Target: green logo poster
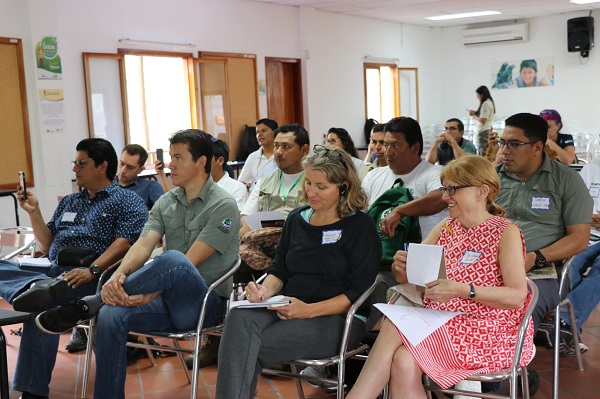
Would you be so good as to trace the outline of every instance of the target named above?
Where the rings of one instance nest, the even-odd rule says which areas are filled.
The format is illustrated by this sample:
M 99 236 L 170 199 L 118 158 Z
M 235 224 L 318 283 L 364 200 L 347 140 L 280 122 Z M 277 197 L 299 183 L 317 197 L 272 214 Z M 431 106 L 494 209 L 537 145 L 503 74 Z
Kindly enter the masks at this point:
M 47 36 L 37 43 L 35 49 L 36 53 L 37 75 L 39 79 L 62 80 L 62 69 L 60 56 L 58 54 L 58 46 L 56 37 Z

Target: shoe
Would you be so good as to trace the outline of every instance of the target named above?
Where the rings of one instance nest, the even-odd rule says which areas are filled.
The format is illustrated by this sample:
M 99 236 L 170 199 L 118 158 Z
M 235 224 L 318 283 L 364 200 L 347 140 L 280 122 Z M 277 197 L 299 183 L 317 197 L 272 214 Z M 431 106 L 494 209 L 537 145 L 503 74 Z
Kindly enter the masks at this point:
M 207 341 L 205 345 L 201 350 L 199 354 L 198 363 L 198 367 L 201 368 L 217 363 L 218 353 L 220 341 L 220 336 L 209 335 Z M 193 355 L 190 355 L 185 358 L 186 365 L 189 370 L 193 370 Z
M 28 392 L 22 392 L 22 394 L 20 398 L 18 399 L 47 399 L 50 397 L 46 396 L 35 395 Z
M 553 323 L 540 323 L 538 329 L 534 338 L 534 342 L 536 346 L 542 346 L 548 349 L 552 349 L 554 345 L 553 346 L 554 340 L 554 333 L 555 329 Z
M 85 350 L 87 346 L 87 336 L 83 328 L 77 328 L 77 327 L 72 330 L 72 335 L 70 340 L 67 344 L 65 348 L 69 353 L 73 353 Z
M 330 379 L 336 377 L 335 371 L 336 369 L 329 367 L 311 367 L 307 367 L 300 372 L 301 375 L 314 378 L 317 380 L 305 380 L 308 384 L 325 392 L 330 393 L 337 391 L 337 385 L 328 384 L 318 381 L 318 379 Z
M 57 298 L 63 297 L 66 294 L 68 287 L 66 280 L 50 278 L 48 279 L 37 281 L 32 284 L 31 288 L 15 298 L 12 304 L 14 309 L 18 311 L 31 312 L 42 310 L 46 308 Z
M 528 375 L 528 380 L 529 396 L 532 397 L 538 392 L 540 384 L 540 377 L 536 371 L 528 367 L 527 369 Z M 517 384 L 518 386 L 518 392 L 522 395 L 522 389 L 521 376 L 518 376 L 518 380 Z
M 50 334 L 59 334 L 72 329 L 79 324 L 94 317 L 97 312 L 88 312 L 89 308 L 87 304 L 82 300 L 75 300 L 75 301 L 41 313 L 36 318 L 36 323 L 39 329 Z
M 562 355 L 568 357 L 576 357 L 576 353 L 574 345 L 574 341 L 572 333 L 570 327 L 565 328 L 561 326 L 559 345 L 559 350 Z M 588 347 L 581 341 L 581 337 L 578 335 L 579 341 L 579 350 L 581 354 L 582 354 L 588 351 Z

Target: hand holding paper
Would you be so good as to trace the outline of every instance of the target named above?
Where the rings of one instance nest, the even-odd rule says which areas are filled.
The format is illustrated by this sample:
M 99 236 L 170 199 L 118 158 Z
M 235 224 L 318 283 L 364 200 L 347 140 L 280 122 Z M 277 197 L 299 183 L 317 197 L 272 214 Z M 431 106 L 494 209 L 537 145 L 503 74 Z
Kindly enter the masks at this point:
M 442 267 L 443 263 L 443 246 L 423 244 L 417 244 L 411 243 L 408 251 L 406 263 L 406 271 L 408 282 L 420 286 L 425 287 L 427 283 L 431 282 L 440 278 L 446 278 L 445 267 Z

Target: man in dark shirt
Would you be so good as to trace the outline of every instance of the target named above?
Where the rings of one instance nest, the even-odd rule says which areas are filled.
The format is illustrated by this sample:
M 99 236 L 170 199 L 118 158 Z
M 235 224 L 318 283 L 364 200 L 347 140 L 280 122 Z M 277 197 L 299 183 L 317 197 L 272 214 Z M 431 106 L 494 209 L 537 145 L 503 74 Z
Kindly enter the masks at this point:
M 59 336 L 44 333 L 36 327 L 34 320 L 39 311 L 95 292 L 97 283 L 97 277 L 102 271 L 122 258 L 139 235 L 148 216 L 147 208 L 139 196 L 112 183 L 117 169 L 117 156 L 111 144 L 103 139 L 84 139 L 77 146 L 76 160 L 72 162 L 77 184 L 83 191 L 65 196 L 58 206 L 49 222 L 45 223 L 36 196 L 29 191 L 26 199 L 22 190 L 17 193 L 21 207 L 29 214 L 39 250 L 45 252 L 52 264 L 48 274 L 21 269 L 14 262 L 0 261 L 0 296 L 13 305 L 14 309 L 32 312 L 31 320 L 23 324 L 23 333 L 12 388 L 23 392 L 22 399 L 47 398 L 59 342 Z M 89 249 L 99 254 L 88 269 L 57 264 L 59 250 L 64 247 L 81 247 Z
M 458 118 L 452 118 L 447 121 L 443 132 L 433 143 L 426 156 L 426 160 L 434 165 L 437 161 L 441 165 L 445 165 L 452 160 L 468 154 L 476 154 L 476 149 L 474 145 L 471 141 L 464 139 L 464 124 Z
M 137 177 L 144 169 L 148 154 L 144 148 L 137 144 L 129 144 L 124 148 L 119 161 L 117 172 L 118 184 L 123 188 L 134 191 L 143 199 L 147 206 L 148 210 L 150 210 L 158 198 L 164 193 L 164 189 L 157 181 L 140 178 Z

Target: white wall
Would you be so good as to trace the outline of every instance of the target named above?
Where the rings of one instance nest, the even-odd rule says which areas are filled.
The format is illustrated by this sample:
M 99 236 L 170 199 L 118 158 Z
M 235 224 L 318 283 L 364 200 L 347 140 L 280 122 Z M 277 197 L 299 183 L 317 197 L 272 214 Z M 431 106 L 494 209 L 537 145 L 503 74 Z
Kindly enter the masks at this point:
M 317 11 L 313 9 L 303 8 L 301 12 L 301 25 L 304 48 L 310 55 L 310 59 L 306 60 L 306 79 L 308 86 L 308 110 L 311 139 L 321 141 L 329 127 L 344 127 L 349 131 L 357 145 L 364 145 L 363 128 L 365 120 L 364 77 L 363 67 L 364 57 L 368 56 L 397 59 L 399 67 L 419 67 L 420 121 L 422 125 L 434 124 L 441 112 L 442 98 L 438 95 L 441 84 L 441 71 L 438 62 L 434 61 L 441 52 L 441 29 L 412 26 Z M 375 60 L 369 62 L 386 62 Z
M 579 53 L 568 53 L 567 48 L 567 19 L 585 16 L 588 13 L 573 13 L 562 15 L 556 15 L 529 20 L 529 41 L 520 43 L 488 44 L 462 46 L 461 31 L 464 27 L 443 28 L 443 70 L 442 85 L 444 117 L 467 117 L 465 108 L 474 109 L 478 104 L 474 90 L 481 84 L 491 87 L 491 63 L 507 60 L 518 60 L 543 57 L 555 57 L 555 87 L 546 87 L 496 90 L 491 91 L 497 107 L 497 115 L 506 117 L 519 112 L 539 113 L 542 109 L 549 108 L 558 110 L 564 120 L 564 133 L 575 132 L 600 132 L 600 120 L 598 116 L 598 105 L 600 101 L 600 49 L 592 50 L 586 64 L 582 65 L 579 59 Z
M 44 216 L 48 219 L 56 205 L 56 196 L 70 193 L 72 172 L 69 162 L 75 155 L 74 147 L 78 141 L 88 136 L 86 103 L 81 52 L 117 52 L 119 38 L 195 43 L 198 50 L 252 53 L 257 55 L 258 79 L 265 79 L 264 57 L 289 57 L 303 59 L 305 120 L 313 142 L 320 142 L 326 129 L 332 126 L 346 127 L 359 145 L 363 144 L 364 102 L 363 64 L 365 55 L 399 59 L 399 66 L 419 68 L 420 121 L 423 126 L 441 122 L 452 116 L 465 116 L 465 108 L 476 107 L 475 88 L 482 84 L 490 85 L 490 62 L 535 57 L 556 57 L 556 87 L 493 91 L 500 116 L 524 111 L 537 112 L 543 108 L 556 108 L 563 114 L 567 130 L 600 131 L 595 111 L 600 93 L 600 81 L 594 72 L 599 70 L 597 50 L 592 51 L 587 65 L 580 65 L 578 55 L 566 51 L 566 20 L 583 14 L 561 15 L 530 19 L 530 42 L 515 44 L 482 45 L 466 47 L 461 44 L 461 27 L 440 29 L 412 26 L 322 12 L 309 8 L 298 8 L 241 0 L 126 0 L 83 1 L 79 0 L 0 0 L 0 36 L 23 38 L 27 89 L 36 182 L 35 191 L 41 199 Z M 55 86 L 64 89 L 66 112 L 66 134 L 41 135 L 37 89 Z M 62 81 L 38 81 L 35 76 L 34 45 L 44 36 L 57 36 L 64 77 Z M 0 225 L 13 224 L 12 205 L 8 199 L 0 202 Z M 267 116 L 265 97 L 260 95 L 261 116 Z M 22 213 L 22 222 L 29 223 L 28 217 Z

